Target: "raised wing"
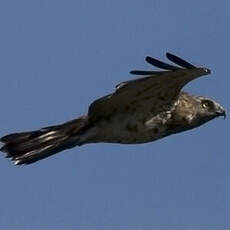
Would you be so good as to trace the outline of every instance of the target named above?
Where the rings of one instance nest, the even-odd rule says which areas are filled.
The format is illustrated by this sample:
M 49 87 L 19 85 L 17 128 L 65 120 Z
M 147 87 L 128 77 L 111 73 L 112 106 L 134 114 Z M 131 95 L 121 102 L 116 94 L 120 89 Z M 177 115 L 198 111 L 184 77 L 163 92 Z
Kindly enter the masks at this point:
M 203 68 L 196 67 L 184 60 L 172 54 L 168 53 L 165 55 L 172 61 L 182 67 L 171 65 L 150 57 L 146 57 L 146 61 L 151 64 L 166 71 L 151 71 L 137 70 L 131 71 L 131 74 L 142 75 L 149 75 L 149 76 L 141 78 L 120 83 L 116 87 L 116 92 L 96 100 L 90 105 L 88 114 L 90 119 L 94 121 L 103 118 L 109 117 L 115 113 L 128 113 L 132 114 L 137 113 L 148 113 L 152 116 L 171 107 L 177 98 L 183 86 L 189 82 L 201 76 L 209 74 L 210 70 Z

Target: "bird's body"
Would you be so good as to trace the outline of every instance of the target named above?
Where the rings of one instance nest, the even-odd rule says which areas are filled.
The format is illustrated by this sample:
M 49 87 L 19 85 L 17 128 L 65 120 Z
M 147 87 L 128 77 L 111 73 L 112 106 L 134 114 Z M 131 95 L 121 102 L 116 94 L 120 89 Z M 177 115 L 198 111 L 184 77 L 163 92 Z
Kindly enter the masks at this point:
M 225 111 L 219 104 L 208 98 L 193 96 L 181 91 L 183 86 L 194 79 L 210 73 L 209 69 L 196 67 L 174 55 L 167 53 L 169 59 L 184 68 L 170 65 L 149 57 L 145 58 L 148 63 L 168 71 L 141 71 L 139 70 L 131 71 L 132 74 L 143 75 L 148 76 L 137 79 L 121 83 L 116 86 L 116 92 L 98 99 L 91 104 L 89 108 L 88 114 L 66 123 L 60 125 L 49 127 L 36 131 L 12 134 L 2 137 L 1 140 L 4 144 L 2 151 L 6 152 L 8 157 L 15 161 L 15 164 L 28 164 L 47 157 L 68 148 L 85 144 L 103 142 L 110 143 L 133 144 L 150 142 L 172 134 L 195 128 L 212 119 L 221 115 L 225 116 Z
M 197 114 L 194 109 L 197 102 L 196 97 L 192 96 L 185 92 L 181 92 L 178 97 L 178 98 L 173 104 L 163 111 L 152 116 L 152 111 L 144 113 L 141 112 L 142 106 L 139 107 L 130 105 L 127 109 L 127 106 L 124 113 L 113 112 L 113 114 L 103 117 L 84 133 L 79 141 L 80 145 L 88 143 L 93 143 L 102 142 L 109 143 L 132 144 L 144 143 L 151 142 L 169 135 L 191 129 L 198 126 L 203 124 L 204 122 L 199 123 L 197 120 L 195 127 L 192 121 Z

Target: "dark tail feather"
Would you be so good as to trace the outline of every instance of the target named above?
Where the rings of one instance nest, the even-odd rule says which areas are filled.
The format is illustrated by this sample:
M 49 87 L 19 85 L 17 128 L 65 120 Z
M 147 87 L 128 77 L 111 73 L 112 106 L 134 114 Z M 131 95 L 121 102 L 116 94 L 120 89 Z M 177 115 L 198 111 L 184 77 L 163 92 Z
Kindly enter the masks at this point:
M 29 164 L 50 156 L 59 152 L 65 149 L 73 147 L 78 145 L 77 138 L 81 132 L 87 125 L 87 118 L 84 116 L 79 118 L 63 124 L 55 126 L 48 127 L 35 131 L 19 133 L 15 133 L 7 135 L 1 138 L 0 141 L 4 143 L 3 148 L 2 146 L 1 151 L 5 152 L 7 157 L 12 159 L 16 165 L 23 164 Z

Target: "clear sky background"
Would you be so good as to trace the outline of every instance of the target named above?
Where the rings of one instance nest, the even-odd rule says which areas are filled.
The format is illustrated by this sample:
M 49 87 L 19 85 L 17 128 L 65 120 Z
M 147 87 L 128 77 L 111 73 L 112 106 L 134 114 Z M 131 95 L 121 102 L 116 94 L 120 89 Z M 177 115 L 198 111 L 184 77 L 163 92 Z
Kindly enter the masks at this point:
M 132 69 L 152 68 L 144 62 L 145 55 L 149 55 L 166 60 L 164 54 L 168 51 L 180 56 L 196 65 L 202 65 L 212 69 L 212 75 L 197 80 L 186 86 L 186 90 L 193 94 L 209 96 L 219 102 L 229 111 L 230 63 L 230 0 L 213 1 L 155 0 L 119 0 L 113 1 L 61 0 L 1 0 L 0 5 L 0 94 L 1 101 L 0 130 L 1 136 L 11 132 L 31 130 L 72 119 L 87 112 L 88 106 L 94 99 L 112 92 L 118 82 L 134 78 L 128 73 Z M 16 167 L 1 155 L 0 162 L 0 229 L 7 230 L 34 230 L 47 229 L 90 230 L 94 229 L 109 230 L 230 230 L 230 162 L 229 139 L 229 117 L 225 120 L 220 118 L 212 121 L 201 127 L 190 131 L 168 137 L 153 143 L 139 145 L 93 144 L 69 150 L 29 166 Z

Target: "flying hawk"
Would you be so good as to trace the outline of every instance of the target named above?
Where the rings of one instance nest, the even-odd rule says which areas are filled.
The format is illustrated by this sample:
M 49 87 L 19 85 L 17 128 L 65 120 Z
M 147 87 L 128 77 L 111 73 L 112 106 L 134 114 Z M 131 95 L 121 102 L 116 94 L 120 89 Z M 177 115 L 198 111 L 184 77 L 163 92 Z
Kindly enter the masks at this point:
M 202 67 L 197 67 L 178 57 L 172 54 L 168 53 L 166 55 L 168 59 L 178 65 L 170 65 L 148 56 L 147 55 L 146 60 L 149 64 L 164 70 L 162 71 L 156 71 L 134 70 L 129 73 L 143 76 L 137 79 L 123 82 L 117 85 L 115 92 L 98 99 L 93 102 L 89 107 L 88 114 L 62 124 L 43 128 L 39 130 L 33 131 L 9 134 L 1 138 L 0 141 L 4 144 L 0 151 L 6 152 L 6 157 L 11 158 L 15 164 L 29 164 L 50 156 L 66 149 L 85 144 L 102 142 L 111 143 L 134 144 L 150 142 L 167 136 L 176 133 L 188 130 L 199 126 L 219 116 L 226 116 L 226 112 L 222 106 L 211 99 L 200 96 L 193 96 L 181 91 L 184 85 L 193 80 L 201 76 L 210 74 L 210 70 Z

